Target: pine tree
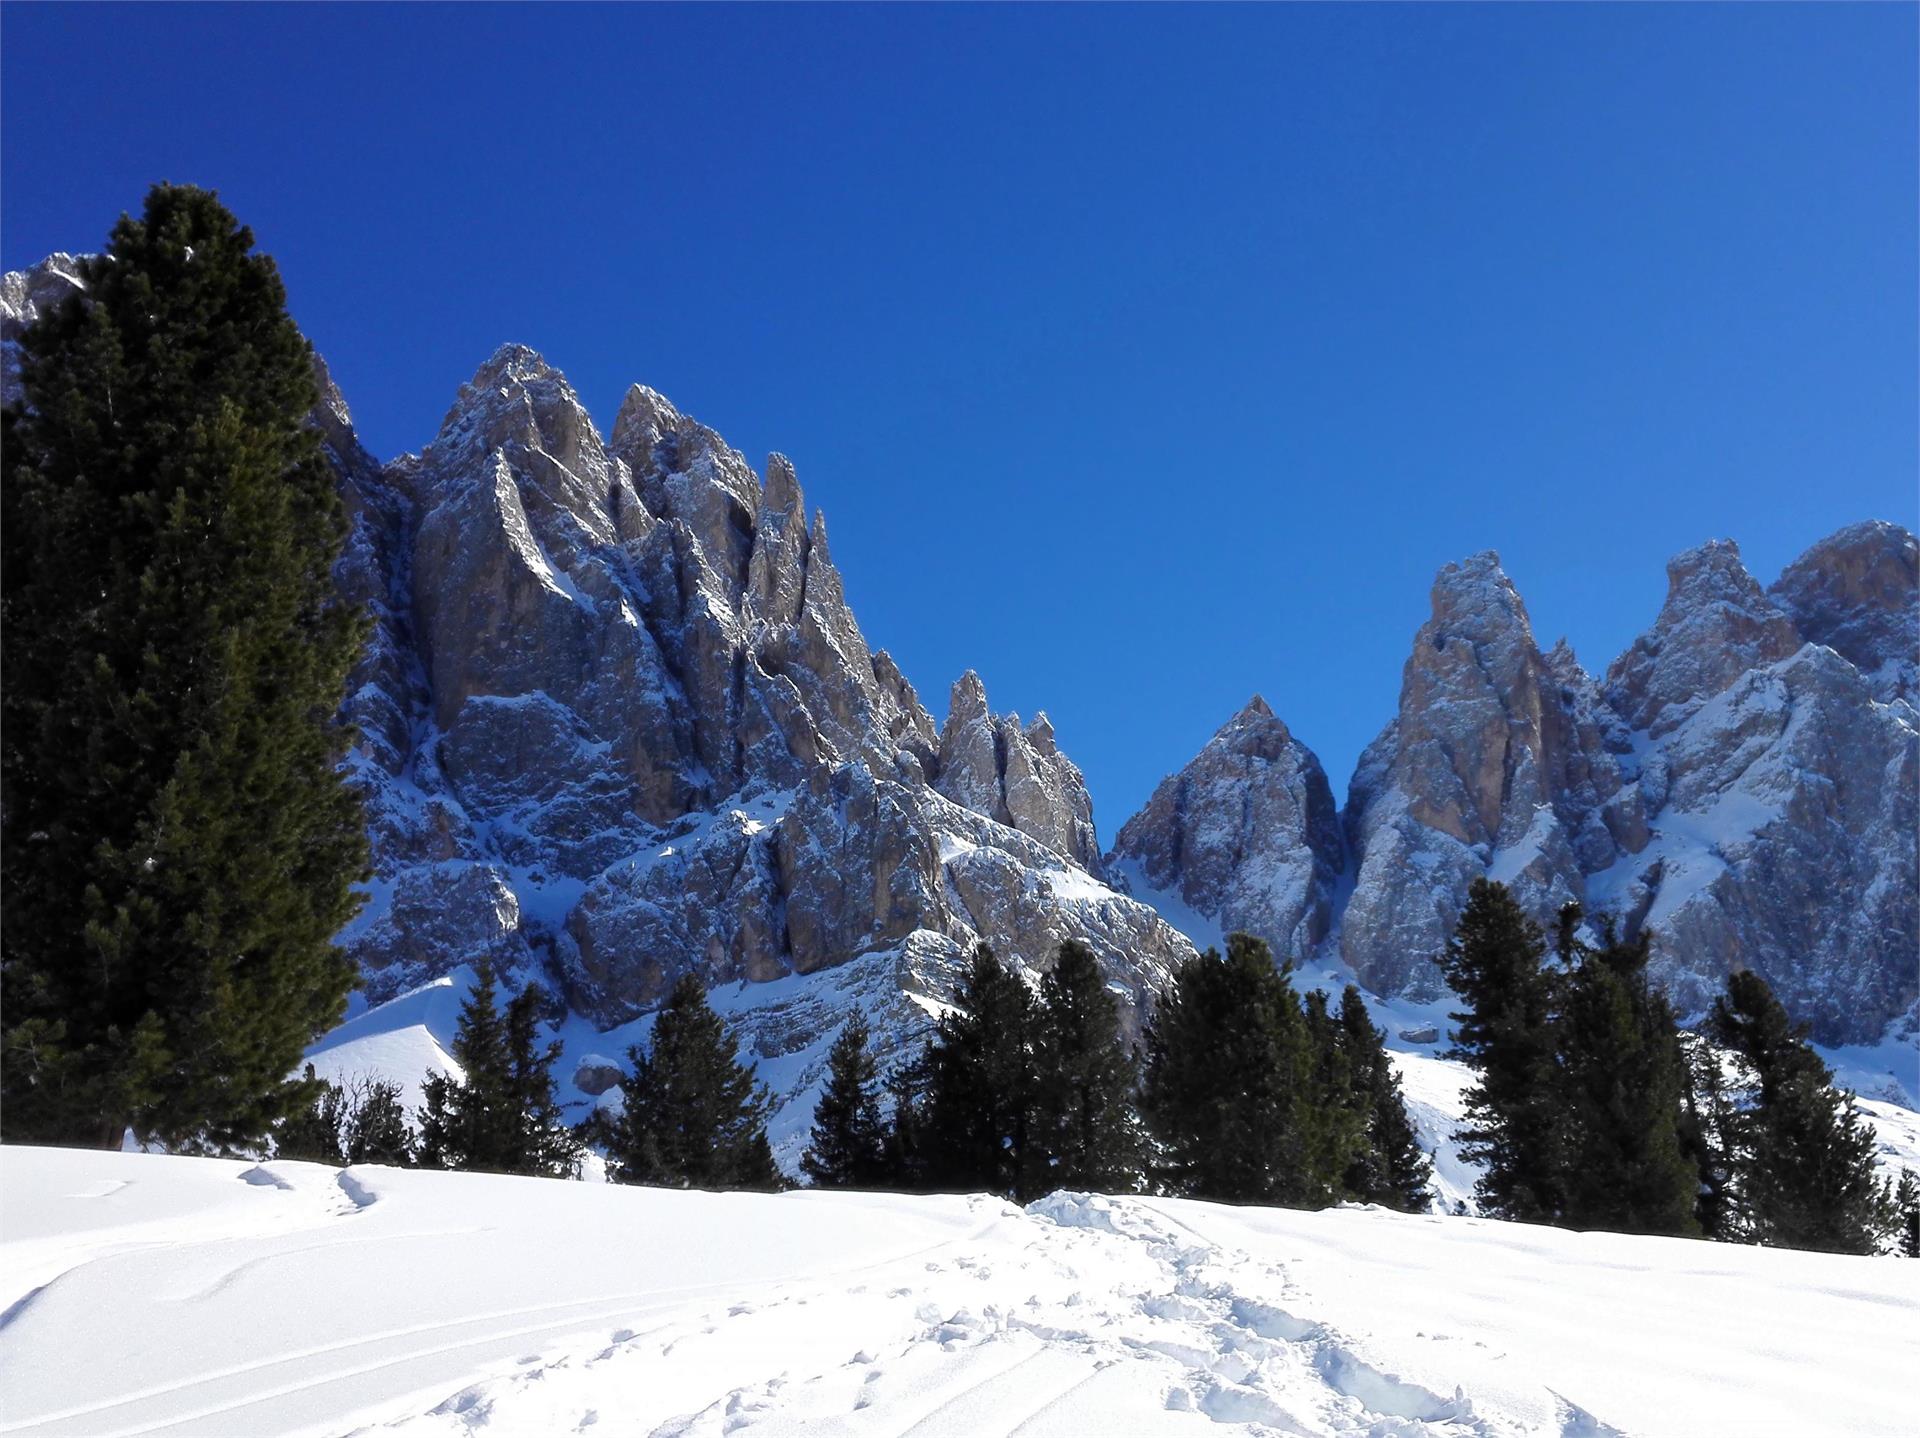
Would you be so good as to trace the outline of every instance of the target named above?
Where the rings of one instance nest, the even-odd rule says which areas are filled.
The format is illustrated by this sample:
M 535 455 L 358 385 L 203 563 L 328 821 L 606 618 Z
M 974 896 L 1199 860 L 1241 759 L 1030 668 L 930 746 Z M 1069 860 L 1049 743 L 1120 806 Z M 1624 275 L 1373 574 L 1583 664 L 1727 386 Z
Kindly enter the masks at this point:
M 556 1177 L 573 1175 L 581 1151 L 557 1101 L 552 1071 L 563 1050 L 558 1040 L 542 1046 L 538 1040 L 540 999 L 531 984 L 509 1003 L 505 1018 L 508 1112 L 514 1118 L 512 1172 Z
M 1352 1196 L 1345 1187 L 1346 1176 L 1359 1155 L 1366 1150 L 1370 1115 L 1370 1095 L 1356 1091 L 1354 1064 L 1340 1026 L 1331 1013 L 1325 991 L 1315 989 L 1300 995 L 1309 1052 L 1309 1094 L 1301 1116 L 1305 1128 L 1307 1164 L 1313 1186 L 1307 1200 L 1314 1207 Z
M 312 352 L 289 318 L 277 269 L 209 191 L 161 184 L 148 193 L 142 219 L 121 218 L 102 256 L 81 263 L 84 294 L 50 310 L 22 336 L 23 407 L 7 417 L 0 496 L 0 619 L 6 635 L 6 682 L 0 693 L 0 867 L 6 874 L 0 945 L 8 1003 L 0 1043 L 0 1109 L 7 1139 L 117 1145 L 126 1127 L 179 1148 L 248 1146 L 313 1098 L 294 1071 L 305 1044 L 340 1018 L 354 973 L 333 939 L 355 910 L 368 859 L 360 802 L 338 768 L 350 735 L 334 722 L 364 629 L 330 579 L 346 531 L 341 504 L 307 416 L 317 399 Z
M 1172 1193 L 1215 1200 L 1297 1205 L 1315 1201 L 1321 1186 L 1310 1166 L 1305 1110 L 1312 1058 L 1300 1006 L 1286 972 L 1276 968 L 1266 943 L 1245 934 L 1233 934 L 1224 961 L 1213 949 L 1182 964 L 1156 1005 L 1149 1031 L 1141 1108 L 1162 1155 L 1162 1178 Z
M 1030 1138 L 1034 1160 L 1027 1166 L 1034 1186 L 1040 1191 L 1062 1188 L 1110 1193 L 1138 1192 L 1143 1180 L 1144 1137 L 1135 1107 L 1136 1073 L 1119 1035 L 1119 1008 L 1089 947 L 1075 939 L 1060 944 L 1052 968 L 1042 977 L 1033 1017 L 1033 1062 L 1035 1081 Z
M 1730 974 L 1727 991 L 1716 999 L 1707 1028 L 1712 1039 L 1731 1052 L 1739 1072 L 1729 1144 L 1740 1227 L 1749 1240 L 1766 1245 L 1858 1254 L 1874 1253 L 1893 1224 L 1892 1200 L 1875 1172 L 1873 1130 L 1856 1110 L 1853 1097 L 1832 1087 L 1830 1072 L 1797 1031 L 1764 979 L 1749 970 Z
M 1354 1103 L 1367 1115 L 1363 1142 L 1357 1149 L 1342 1180 L 1346 1195 L 1360 1202 L 1376 1203 L 1405 1212 L 1424 1212 L 1432 1205 L 1431 1165 L 1406 1109 L 1400 1080 L 1387 1053 L 1384 1033 L 1374 1024 L 1358 988 L 1350 984 L 1343 991 L 1338 1019 L 1342 1042 L 1347 1054 Z
M 1563 1222 L 1571 1226 L 1620 1232 L 1697 1236 L 1698 1169 L 1684 1150 L 1681 1129 L 1688 1076 L 1674 1017 L 1664 997 L 1651 989 L 1646 975 L 1651 935 L 1644 930 L 1634 942 L 1618 941 L 1610 922 L 1603 925 L 1604 944 L 1596 949 L 1571 937 L 1580 914 L 1571 904 L 1561 915 L 1563 958 L 1569 959 L 1556 1034 L 1558 1056 L 1557 1105 L 1566 1137 Z
M 1895 1247 L 1899 1255 L 1911 1258 L 1920 1258 L 1920 1183 L 1912 1170 L 1903 1168 L 1894 1195 L 1894 1207 L 1896 1216 Z
M 1695 1182 L 1694 1216 L 1702 1237 L 1716 1241 L 1744 1241 L 1734 1197 L 1729 1138 L 1732 1128 L 1732 1110 L 1727 1096 L 1718 1051 L 1698 1036 L 1689 1034 L 1680 1039 L 1686 1056 L 1688 1078 L 1679 1133 L 1683 1152 L 1692 1164 Z
M 338 1166 L 345 1161 L 342 1135 L 348 1119 L 344 1093 L 338 1086 L 316 1077 L 314 1067 L 310 1062 L 305 1069 L 305 1082 L 314 1096 L 306 1109 L 287 1116 L 274 1131 L 274 1151 L 276 1157 Z
M 843 1027 L 829 1053 L 827 1082 L 816 1109 L 809 1146 L 800 1163 L 811 1185 L 821 1188 L 871 1188 L 882 1183 L 886 1164 L 886 1126 L 882 1118 L 877 1065 L 869 1050 L 869 1030 L 864 1016 L 856 1011 Z
M 984 943 L 977 947 L 948 1014 L 943 1016 L 925 1058 L 925 1096 L 919 1112 L 919 1144 L 928 1183 L 941 1190 L 984 1191 L 1023 1202 L 1045 1183 L 1029 1141 L 1034 1081 L 1031 1047 L 1032 995 L 1021 978 L 1002 964 Z
M 707 1002 L 704 987 L 689 973 L 678 981 L 655 1019 L 651 1051 L 630 1050 L 634 1076 L 624 1087 L 624 1111 L 614 1125 L 609 1154 L 612 1175 L 617 1181 L 680 1188 L 774 1190 L 784 1186 L 766 1137 L 765 1120 L 772 1104 L 765 1090 L 737 1060 L 737 1043 Z
M 1465 1061 L 1476 1073 L 1466 1096 L 1467 1126 L 1458 1133 L 1463 1157 L 1485 1165 L 1475 1191 L 1485 1212 L 1522 1221 L 1557 1221 L 1564 1212 L 1565 1139 L 1556 1107 L 1555 983 L 1543 964 L 1547 944 L 1540 930 L 1499 882 L 1476 878 L 1455 931 L 1439 961 L 1447 981 L 1464 1002 L 1466 1011 L 1453 1013 L 1455 1045 L 1448 1056 Z
M 411 1166 L 414 1160 L 413 1140 L 400 1099 L 398 1084 L 384 1080 L 374 1080 L 367 1084 L 352 1105 L 349 1129 L 350 1135 L 344 1157 L 348 1164 L 376 1164 L 400 1167 Z
M 882 1081 L 892 1105 L 882 1146 L 881 1174 L 876 1186 L 902 1192 L 929 1192 L 934 1186 L 929 1164 L 926 1121 L 927 1094 L 930 1084 L 929 1047 L 892 1069 Z
M 450 1051 L 462 1074 L 433 1073 L 424 1082 L 418 1161 L 426 1167 L 505 1173 L 519 1172 L 518 1113 L 511 1082 L 512 1065 L 506 1024 L 497 1004 L 496 977 L 491 959 L 483 954 L 475 960 L 473 983 L 461 1009 Z

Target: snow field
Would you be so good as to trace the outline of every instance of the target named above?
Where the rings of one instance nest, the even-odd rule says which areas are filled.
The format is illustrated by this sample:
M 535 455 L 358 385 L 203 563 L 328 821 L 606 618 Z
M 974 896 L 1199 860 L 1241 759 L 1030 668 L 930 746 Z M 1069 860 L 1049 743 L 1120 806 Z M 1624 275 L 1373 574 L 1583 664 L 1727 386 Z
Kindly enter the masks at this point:
M 11 1434 L 783 1435 L 1124 1434 L 1479 1435 L 1895 1434 L 1910 1431 L 1920 1320 L 1920 1265 L 1350 1209 L 1313 1213 L 1058 1193 L 1024 1210 L 980 1196 L 693 1194 L 505 1177 L 0 1148 L 0 1432 Z

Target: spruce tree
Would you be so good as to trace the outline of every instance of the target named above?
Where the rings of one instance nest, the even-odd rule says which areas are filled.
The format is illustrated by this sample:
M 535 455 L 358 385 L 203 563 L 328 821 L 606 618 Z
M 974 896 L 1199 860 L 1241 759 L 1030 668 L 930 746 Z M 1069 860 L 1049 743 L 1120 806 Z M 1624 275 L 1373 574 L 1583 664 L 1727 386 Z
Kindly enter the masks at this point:
M 512 1068 L 506 1023 L 498 1007 L 495 973 L 491 959 L 483 954 L 475 960 L 473 982 L 458 1019 L 450 1051 L 462 1074 L 434 1073 L 424 1081 L 419 1148 L 419 1163 L 427 1167 L 502 1173 L 519 1172 L 518 1111 L 512 1089 Z
M 630 1050 L 634 1076 L 624 1087 L 624 1111 L 614 1123 L 609 1149 L 610 1173 L 617 1181 L 678 1188 L 774 1190 L 784 1186 L 764 1130 L 771 1102 L 765 1090 L 737 1060 L 737 1042 L 708 1003 L 700 980 L 690 973 L 678 981 L 655 1019 L 650 1052 Z
M 905 1192 L 933 1191 L 926 1123 L 926 1100 L 930 1084 L 929 1047 L 889 1071 L 882 1083 L 892 1104 L 883 1141 L 879 1187 Z
M 809 1146 L 800 1163 L 811 1185 L 821 1188 L 865 1188 L 878 1186 L 885 1176 L 887 1131 L 881 1112 L 877 1064 L 869 1051 L 869 1030 L 864 1016 L 856 1011 L 842 1028 L 829 1053 L 827 1083 L 816 1108 Z
M 117 1145 L 126 1128 L 177 1147 L 231 1148 L 255 1143 L 313 1096 L 293 1074 L 304 1046 L 341 1017 L 353 970 L 333 940 L 359 903 L 350 886 L 368 869 L 360 802 L 338 768 L 349 737 L 334 721 L 364 631 L 330 578 L 346 532 L 341 503 L 307 415 L 317 401 L 313 353 L 288 316 L 278 271 L 210 191 L 160 184 L 149 192 L 141 219 L 121 218 L 103 255 L 80 264 L 84 292 L 47 312 L 21 337 L 23 407 L 7 416 L 0 495 L 0 611 L 8 670 L 0 701 L 0 867 L 6 874 L 0 945 L 7 1001 L 0 1046 L 0 1116 L 7 1140 Z
M 1144 1137 L 1135 1107 L 1136 1072 L 1119 1034 L 1119 1008 L 1089 947 L 1075 939 L 1060 944 L 1052 967 L 1041 979 L 1033 1019 L 1034 1098 L 1029 1135 L 1035 1158 L 1028 1166 L 1033 1187 L 1040 1191 L 1064 1188 L 1110 1193 L 1137 1192 L 1143 1182 Z
M 1468 902 L 1439 962 L 1446 979 L 1466 1008 L 1450 1015 L 1455 1025 L 1455 1045 L 1447 1056 L 1462 1060 L 1475 1071 L 1475 1082 L 1466 1092 L 1467 1125 L 1458 1133 L 1463 1157 L 1485 1165 L 1475 1191 L 1485 1212 L 1521 1221 L 1557 1221 L 1564 1212 L 1565 1140 L 1556 1101 L 1555 983 L 1543 963 L 1547 948 L 1544 935 L 1499 882 L 1476 878 L 1469 890 Z
M 1873 1130 L 1856 1108 L 1852 1095 L 1834 1089 L 1829 1071 L 1795 1028 L 1764 979 L 1749 970 L 1730 974 L 1727 991 L 1715 1000 L 1708 1024 L 1709 1037 L 1731 1052 L 1739 1074 L 1729 1143 L 1740 1229 L 1749 1240 L 1765 1245 L 1859 1254 L 1874 1253 L 1893 1224 L 1891 1199 L 1875 1170 Z
M 1374 1024 L 1359 990 L 1349 983 L 1343 992 L 1337 1021 L 1347 1056 L 1354 1103 L 1367 1115 L 1363 1143 L 1359 1145 L 1342 1180 L 1347 1195 L 1360 1202 L 1376 1203 L 1405 1212 L 1423 1212 L 1432 1205 L 1431 1165 L 1406 1109 L 1400 1079 L 1389 1058 L 1384 1033 Z
M 1346 1189 L 1345 1179 L 1356 1158 L 1367 1148 L 1370 1096 L 1356 1089 L 1354 1063 L 1340 1026 L 1330 1011 L 1326 992 L 1315 989 L 1300 996 L 1309 1050 L 1309 1094 L 1301 1115 L 1306 1137 L 1307 1170 L 1312 1176 L 1312 1189 L 1306 1201 L 1316 1206 L 1352 1196 Z
M 1174 1194 L 1226 1201 L 1297 1205 L 1315 1201 L 1322 1184 L 1310 1166 L 1306 1121 L 1311 1055 L 1300 1006 L 1286 972 L 1276 968 L 1266 942 L 1244 934 L 1233 934 L 1224 961 L 1214 949 L 1182 964 L 1157 1002 L 1149 1030 L 1141 1108 L 1160 1150 L 1162 1180 Z
M 330 1082 L 318 1079 L 310 1062 L 305 1069 L 305 1080 L 314 1097 L 305 1110 L 290 1115 L 279 1124 L 274 1133 L 275 1157 L 334 1165 L 344 1163 L 343 1134 L 348 1122 L 347 1105 L 342 1089 Z
M 1702 1237 L 1716 1241 L 1744 1241 L 1735 1199 L 1730 1147 L 1733 1111 L 1727 1095 L 1718 1050 L 1697 1035 L 1686 1034 L 1680 1039 L 1686 1056 L 1688 1078 L 1679 1132 L 1683 1152 L 1692 1164 L 1695 1182 L 1694 1216 Z
M 352 1106 L 348 1141 L 344 1157 L 348 1164 L 376 1164 L 400 1167 L 411 1166 L 414 1160 L 413 1140 L 400 1099 L 398 1084 L 384 1080 L 375 1080 L 366 1084 Z
M 940 1190 L 984 1191 L 1023 1202 L 1045 1183 L 1029 1138 L 1034 1081 L 1031 1045 L 1032 995 L 1024 981 L 982 944 L 976 949 L 948 1013 L 941 1018 L 925 1059 L 925 1098 L 920 1110 L 920 1148 L 928 1183 Z
M 557 1177 L 571 1175 L 577 1164 L 580 1150 L 557 1100 L 552 1070 L 563 1049 L 558 1040 L 541 1045 L 538 1040 L 540 999 L 537 990 L 529 985 L 508 1004 L 505 1019 L 508 1113 L 514 1118 L 511 1161 L 513 1172 Z
M 1895 1249 L 1901 1256 L 1920 1259 L 1920 1183 L 1912 1170 L 1903 1168 L 1893 1198 L 1896 1219 Z
M 1571 938 L 1580 911 L 1571 904 L 1561 915 L 1562 947 L 1573 966 L 1562 978 L 1564 989 L 1556 1034 L 1559 1059 L 1556 1091 L 1565 1140 L 1564 1208 L 1559 1218 L 1570 1226 L 1620 1232 L 1698 1236 L 1699 1169 L 1685 1151 L 1681 1130 L 1688 1075 L 1672 1012 L 1664 997 L 1652 990 L 1646 975 L 1651 934 L 1644 930 L 1634 942 L 1619 941 L 1608 922 L 1602 947 L 1594 948 Z

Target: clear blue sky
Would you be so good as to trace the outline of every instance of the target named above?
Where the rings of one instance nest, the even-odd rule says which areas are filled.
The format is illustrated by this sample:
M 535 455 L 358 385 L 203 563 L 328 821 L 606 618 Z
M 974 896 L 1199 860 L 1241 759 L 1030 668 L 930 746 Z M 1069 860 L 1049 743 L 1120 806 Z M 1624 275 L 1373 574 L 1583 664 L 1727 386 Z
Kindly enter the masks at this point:
M 372 449 L 388 455 L 426 442 L 460 382 L 503 340 L 529 342 L 569 374 L 605 427 L 629 381 L 649 382 L 749 454 L 786 451 L 829 520 L 851 598 L 871 640 L 892 649 L 938 716 L 956 673 L 977 666 L 997 708 L 1046 709 L 1092 783 L 1103 838 L 1255 690 L 1320 752 L 1340 793 L 1360 748 L 1389 717 L 1434 569 L 1474 549 L 1500 550 L 1547 644 L 1564 632 L 1600 668 L 1657 612 L 1669 555 L 1710 536 L 1733 535 L 1764 582 L 1814 538 L 1864 516 L 1916 521 L 1916 8 L 1900 6 L 1162 8 L 65 7 L 7 4 L 0 20 L 0 245 L 7 268 L 92 246 L 155 178 L 215 186 L 282 264 L 296 317 L 331 363 Z

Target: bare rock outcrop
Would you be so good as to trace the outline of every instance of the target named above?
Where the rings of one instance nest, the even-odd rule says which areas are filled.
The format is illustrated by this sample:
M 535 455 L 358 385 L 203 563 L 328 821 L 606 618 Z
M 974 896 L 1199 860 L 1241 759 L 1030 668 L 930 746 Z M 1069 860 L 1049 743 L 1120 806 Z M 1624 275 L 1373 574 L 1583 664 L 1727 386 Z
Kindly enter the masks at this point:
M 1920 544 L 1904 527 L 1883 521 L 1870 521 L 1842 529 L 1811 547 L 1783 572 L 1768 593 L 1791 618 L 1807 641 L 1833 648 L 1862 674 L 1879 700 L 1920 703 Z
M 996 715 L 989 710 L 985 689 L 977 673 L 968 670 L 952 687 L 948 716 L 940 735 L 937 788 L 951 800 L 1034 838 L 1098 877 L 1105 872 L 1093 822 L 1091 801 L 1079 769 L 1058 748 L 1051 722 L 1043 712 L 1024 727 L 1018 714 Z
M 1266 938 L 1279 955 L 1301 957 L 1313 951 L 1329 932 L 1337 886 L 1347 863 L 1337 807 L 1319 760 L 1296 738 L 1258 695 L 1222 727 L 1182 770 L 1160 782 L 1145 807 L 1121 829 L 1107 862 L 1146 890 L 1173 897 L 1183 907 L 1214 919 L 1223 932 L 1246 931 Z

